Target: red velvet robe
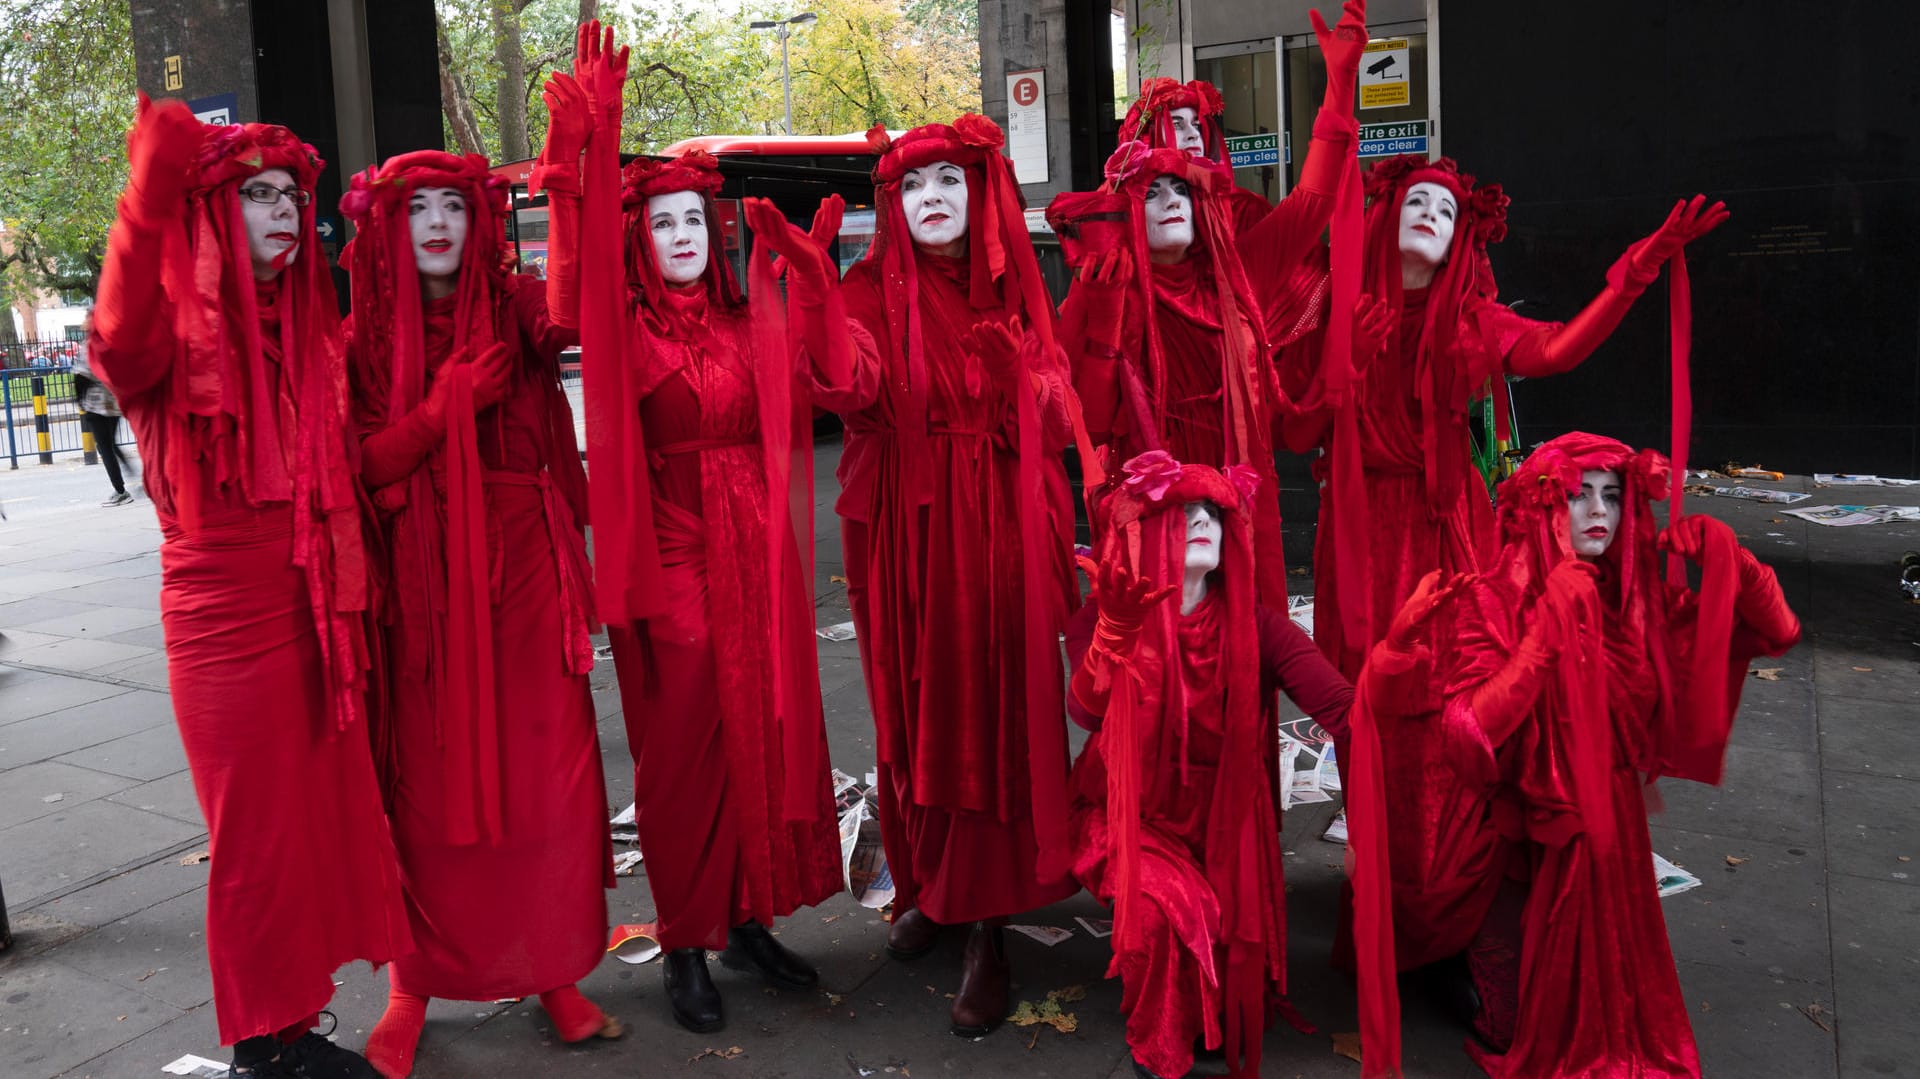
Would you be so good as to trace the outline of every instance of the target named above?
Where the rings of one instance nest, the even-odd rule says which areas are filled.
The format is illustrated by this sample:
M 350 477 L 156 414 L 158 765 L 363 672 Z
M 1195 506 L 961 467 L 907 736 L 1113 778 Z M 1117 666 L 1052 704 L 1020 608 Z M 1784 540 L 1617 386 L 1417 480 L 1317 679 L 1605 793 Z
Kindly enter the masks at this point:
M 1057 713 L 1031 717 L 1024 702 L 1028 663 L 1059 664 L 1058 651 L 1027 655 L 1022 617 L 1022 545 L 1016 510 L 1015 409 L 958 340 L 982 315 L 967 300 L 967 261 L 917 253 L 920 321 L 929 379 L 924 459 L 909 458 L 897 425 L 906 373 L 886 364 L 879 391 L 830 405 L 846 417 L 846 440 L 838 474 L 848 590 L 876 729 L 882 832 L 899 910 L 917 907 L 937 922 L 951 924 L 1010 915 L 1063 899 L 1078 889 L 1070 876 L 1039 880 L 1032 812 L 1032 784 L 1065 785 L 1066 777 L 1029 769 L 1029 722 L 1058 725 L 1063 760 L 1065 731 Z M 1062 373 L 1052 363 L 1036 365 L 1045 448 L 1044 479 L 1051 536 L 1049 597 L 1062 624 L 1075 589 L 1068 557 L 1073 517 L 1060 453 L 1071 439 Z M 842 282 L 849 317 L 881 341 L 904 332 L 889 325 L 878 263 L 862 262 Z
M 1120 957 L 1128 1045 L 1134 1057 L 1158 1076 L 1184 1076 L 1191 1069 L 1196 1039 L 1213 1048 L 1221 1046 L 1225 952 L 1220 899 L 1208 874 L 1208 835 L 1226 726 L 1221 659 L 1225 631 L 1224 604 L 1216 594 L 1179 620 L 1180 661 L 1189 697 L 1185 755 L 1172 731 L 1156 732 L 1146 740 L 1161 751 L 1143 765 L 1139 887 L 1145 903 L 1144 948 L 1137 955 Z M 1352 689 L 1314 648 L 1312 641 L 1286 618 L 1263 606 L 1257 610 L 1262 701 L 1281 691 L 1330 731 L 1343 733 Z M 1103 722 L 1070 693 L 1067 710 L 1076 723 L 1094 732 L 1076 762 L 1071 779 L 1075 875 L 1097 898 L 1112 904 L 1114 887 L 1108 872 L 1108 785 Z M 1067 623 L 1066 647 L 1071 669 L 1079 670 L 1092 640 L 1099 609 L 1090 601 Z M 1271 924 L 1283 928 L 1286 911 L 1283 892 L 1261 896 Z M 1157 701 L 1142 701 L 1141 714 L 1163 715 Z M 1142 686 L 1158 687 L 1159 677 L 1148 670 L 1141 678 Z
M 384 708 L 378 748 L 418 951 L 391 965 L 393 987 L 423 996 L 470 1000 L 525 996 L 576 983 L 598 964 L 604 945 L 610 850 L 594 707 L 586 675 L 592 665 L 582 483 L 570 411 L 556 381 L 557 357 L 577 336 L 548 322 L 543 283 L 518 274 L 508 279 L 506 343 L 519 357 L 506 399 L 475 418 L 484 498 L 498 765 L 496 773 L 479 777 L 445 751 L 441 700 L 447 674 L 445 565 L 418 564 L 431 547 L 417 543 L 417 529 L 448 527 L 446 463 L 440 449 L 427 457 L 428 485 L 402 480 L 372 494 L 386 527 L 389 585 Z M 449 796 L 473 801 L 476 784 L 493 784 L 502 805 L 502 832 L 497 841 L 455 842 L 446 821 Z M 456 295 L 423 304 L 428 387 L 454 351 Z M 409 492 L 429 493 L 432 505 L 412 505 Z
M 766 543 L 768 515 L 789 513 L 786 490 L 769 499 L 752 365 L 756 361 L 748 316 L 715 311 L 704 288 L 665 291 L 662 312 L 644 308 L 634 319 L 641 423 L 646 433 L 654 518 L 668 600 L 664 616 L 610 629 L 635 771 L 637 822 L 664 948 L 723 947 L 728 928 L 753 920 L 764 923 L 830 897 L 843 885 L 819 692 L 811 610 L 797 546 L 788 543 L 783 587 L 786 651 L 777 668 L 764 612 L 770 583 Z M 785 734 L 774 721 L 776 695 L 790 702 L 798 728 Z M 782 740 L 802 738 L 815 768 L 802 773 Z M 789 811 L 794 803 L 808 807 L 802 818 Z M 862 374 L 871 393 L 871 362 Z M 822 396 L 844 387 L 815 387 Z
M 108 273 L 120 287 L 104 291 L 90 353 L 93 366 L 113 388 L 149 462 L 147 485 L 162 524 L 162 615 L 172 702 L 213 853 L 207 899 L 207 949 L 222 1044 L 305 1025 L 334 995 L 333 971 L 352 959 L 385 963 L 413 947 L 401 898 L 399 873 L 364 729 L 341 719 L 343 703 L 357 717 L 360 688 L 343 680 L 353 657 L 338 650 L 358 639 L 358 619 L 337 611 L 328 588 L 352 577 L 364 593 L 363 564 L 336 564 L 333 548 L 315 534 L 326 526 L 284 500 L 249 500 L 235 476 L 230 418 L 188 414 L 186 351 L 151 263 L 164 243 L 186 243 L 123 217 L 109 238 Z M 298 467 L 301 413 L 345 398 L 344 371 L 335 382 L 319 364 L 339 343 L 301 340 L 286 306 L 320 297 L 284 295 L 289 270 L 250 298 L 257 317 L 260 360 L 239 396 L 243 430 L 272 436 L 274 444 L 252 448 Z M 324 650 L 318 625 L 323 618 L 334 652 Z

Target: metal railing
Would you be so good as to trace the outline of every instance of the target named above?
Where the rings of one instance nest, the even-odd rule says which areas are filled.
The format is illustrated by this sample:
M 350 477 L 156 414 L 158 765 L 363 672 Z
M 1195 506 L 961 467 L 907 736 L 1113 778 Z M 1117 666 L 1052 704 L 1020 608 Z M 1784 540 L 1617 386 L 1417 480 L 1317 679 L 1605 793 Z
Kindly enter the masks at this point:
M 23 459 L 51 465 L 56 454 L 82 453 L 92 464 L 94 448 L 75 397 L 73 374 L 70 370 L 51 366 L 0 369 L 0 425 L 4 425 L 4 433 L 0 435 L 0 452 L 6 455 L 9 468 L 17 469 Z M 122 422 L 115 441 L 121 445 L 133 445 L 131 426 Z

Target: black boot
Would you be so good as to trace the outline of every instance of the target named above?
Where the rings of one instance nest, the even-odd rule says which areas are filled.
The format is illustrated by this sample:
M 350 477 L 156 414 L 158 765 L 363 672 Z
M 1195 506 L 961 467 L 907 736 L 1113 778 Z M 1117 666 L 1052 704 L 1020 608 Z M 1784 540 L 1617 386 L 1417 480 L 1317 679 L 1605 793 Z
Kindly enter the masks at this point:
M 663 975 L 666 992 L 674 1017 L 682 1026 L 696 1033 L 709 1033 L 723 1028 L 724 1020 L 721 998 L 709 975 L 703 948 L 683 948 L 668 951 L 663 958 Z
M 734 970 L 756 970 L 769 982 L 778 987 L 798 990 L 811 988 L 818 983 L 818 974 L 815 968 L 779 943 L 765 927 L 754 921 L 730 929 L 727 948 L 720 956 L 721 965 Z

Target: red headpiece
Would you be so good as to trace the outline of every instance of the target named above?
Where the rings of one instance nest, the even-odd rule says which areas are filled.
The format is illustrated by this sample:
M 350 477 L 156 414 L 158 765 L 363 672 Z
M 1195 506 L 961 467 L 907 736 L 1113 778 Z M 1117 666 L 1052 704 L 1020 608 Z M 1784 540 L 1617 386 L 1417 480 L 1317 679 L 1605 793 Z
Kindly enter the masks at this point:
M 1221 122 L 1224 111 L 1224 102 L 1217 88 L 1209 82 L 1197 80 L 1183 84 L 1171 78 L 1150 78 L 1142 81 L 1139 95 L 1130 107 L 1118 133 L 1121 144 L 1137 140 L 1146 142 L 1156 148 L 1175 148 L 1177 144 L 1171 113 L 1180 108 L 1194 108 L 1203 139 L 1201 155 L 1222 165 L 1230 165 Z
M 686 191 L 696 192 L 701 196 L 708 235 L 708 257 L 703 276 L 707 300 L 733 311 L 743 304 L 742 292 L 725 255 L 724 234 L 714 199 L 724 182 L 716 157 L 697 148 L 675 158 L 640 157 L 629 162 L 621 172 L 621 206 L 624 213 L 626 274 L 632 301 L 675 323 L 682 321 L 667 311 L 667 289 L 650 236 L 647 206 L 652 197 Z M 681 326 L 677 333 L 693 332 L 692 326 Z

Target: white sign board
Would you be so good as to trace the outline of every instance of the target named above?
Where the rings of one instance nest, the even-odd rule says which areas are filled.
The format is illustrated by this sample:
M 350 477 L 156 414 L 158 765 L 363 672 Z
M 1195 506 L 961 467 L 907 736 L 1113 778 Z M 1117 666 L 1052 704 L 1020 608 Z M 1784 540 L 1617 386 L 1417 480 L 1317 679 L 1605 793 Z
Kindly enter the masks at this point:
M 1360 66 L 1358 104 L 1359 109 L 1398 107 L 1410 105 L 1411 65 L 1408 39 L 1380 39 L 1371 41 L 1365 46 Z
M 1049 175 L 1045 83 L 1042 68 L 1012 72 L 1007 75 L 1007 154 L 1012 160 L 1017 181 L 1022 184 L 1046 183 Z

